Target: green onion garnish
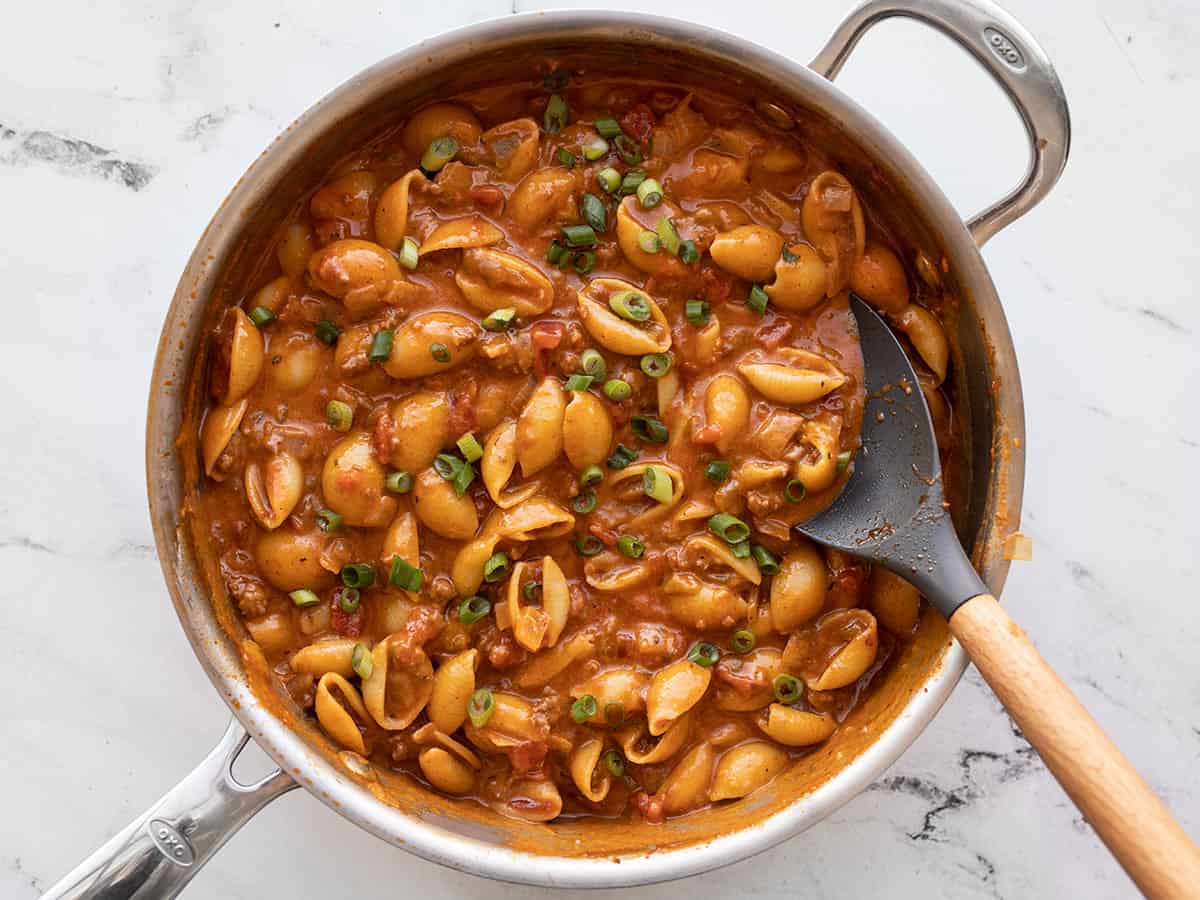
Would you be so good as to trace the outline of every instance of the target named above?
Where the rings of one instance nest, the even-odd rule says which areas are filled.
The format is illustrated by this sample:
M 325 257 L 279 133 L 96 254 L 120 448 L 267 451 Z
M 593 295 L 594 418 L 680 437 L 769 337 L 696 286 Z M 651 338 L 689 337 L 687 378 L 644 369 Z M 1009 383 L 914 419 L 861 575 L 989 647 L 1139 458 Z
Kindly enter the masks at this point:
M 410 492 L 413 486 L 413 479 L 410 473 L 403 471 L 393 471 L 388 474 L 385 479 L 385 486 L 387 490 L 394 493 L 403 494 Z
M 474 462 L 482 458 L 483 453 L 483 449 L 475 435 L 471 432 L 457 439 L 456 445 L 468 463 Z
M 775 678 L 773 682 L 774 695 L 779 702 L 786 705 L 792 704 L 800 700 L 803 692 L 800 681 L 790 674 L 780 673 Z
M 652 443 L 663 444 L 669 440 L 669 430 L 657 417 L 649 415 L 636 415 L 631 418 L 630 423 L 631 430 L 641 439 Z
M 559 132 L 568 124 L 569 110 L 565 100 L 558 94 L 554 94 L 549 98 L 543 119 L 543 127 L 546 133 L 555 134 Z
M 448 363 L 451 359 L 451 354 L 449 349 L 444 343 L 436 342 L 430 345 L 430 352 L 433 359 L 440 363 Z
M 571 505 L 574 512 L 583 515 L 589 514 L 595 510 L 597 505 L 597 496 L 594 490 L 585 490 L 573 498 Z
M 708 668 L 714 665 L 720 659 L 720 650 L 714 645 L 705 641 L 700 641 L 693 645 L 686 656 L 688 660 L 700 666 Z
M 614 378 L 607 381 L 603 387 L 603 391 L 606 397 L 615 402 L 622 402 L 629 399 L 632 394 L 632 388 L 629 383 L 621 379 Z
M 303 608 L 315 605 L 320 603 L 320 597 L 314 592 L 307 589 L 299 589 L 289 593 L 289 596 L 295 606 Z
M 368 359 L 372 362 L 382 362 L 387 361 L 390 355 L 394 337 L 393 330 L 384 329 L 374 333 L 368 354 Z
M 602 189 L 607 193 L 612 194 L 618 190 L 621 185 L 621 175 L 615 168 L 607 167 L 597 173 L 596 178 Z
M 772 576 L 778 573 L 780 568 L 778 559 L 768 550 L 761 545 L 756 544 L 751 547 L 751 555 L 757 564 L 760 571 L 763 575 Z
M 597 379 L 603 379 L 607 373 L 607 365 L 603 355 L 594 349 L 590 348 L 583 352 L 581 356 L 581 364 L 583 371 Z
M 644 494 L 660 503 L 669 503 L 674 495 L 674 486 L 672 477 L 666 470 L 655 466 L 648 466 L 643 473 L 643 490 Z
M 348 588 L 367 588 L 375 583 L 375 571 L 371 565 L 364 563 L 353 563 L 343 566 L 339 573 L 342 583 Z
M 613 140 L 613 144 L 618 154 L 623 162 L 628 165 L 635 165 L 643 161 L 644 156 L 638 143 L 628 136 L 624 134 L 619 134 Z
M 639 203 L 643 209 L 652 209 L 661 203 L 663 196 L 661 184 L 655 179 L 651 178 L 646 178 L 637 188 L 636 193 Z
M 649 320 L 651 316 L 651 309 L 650 304 L 646 296 L 637 291 L 631 290 L 626 290 L 615 293 L 608 298 L 608 304 L 611 310 L 622 318 L 631 321 L 640 322 Z
M 597 254 L 591 250 L 580 250 L 573 253 L 570 260 L 572 268 L 579 274 L 586 274 L 594 268 L 597 258 Z
M 840 473 L 846 470 L 853 458 L 853 451 L 841 451 L 836 458 L 836 471 Z
M 619 192 L 622 196 L 636 193 L 639 186 L 647 177 L 645 173 L 640 171 L 635 170 L 626 173 L 622 178 L 619 187 Z
M 608 139 L 612 139 L 617 137 L 623 133 L 621 126 L 616 119 L 609 117 L 604 117 L 594 120 L 594 127 L 601 137 Z
M 364 681 L 370 678 L 373 673 L 373 659 L 371 651 L 365 644 L 360 642 L 355 644 L 352 655 L 352 667 L 356 674 Z
M 507 554 L 503 552 L 496 552 L 484 563 L 483 570 L 484 580 L 488 583 L 495 583 L 500 581 L 507 577 L 510 571 L 510 564 Z
M 659 252 L 662 247 L 661 241 L 654 231 L 644 230 L 639 234 L 638 241 L 639 248 L 645 253 L 652 254 Z
M 781 259 L 785 262 L 789 263 L 798 261 L 801 257 L 797 254 L 792 252 L 786 244 L 781 249 Z
M 681 245 L 680 237 L 672 220 L 666 217 L 661 217 L 656 225 L 655 232 L 663 248 L 672 255 L 678 255 Z
M 321 342 L 331 346 L 336 344 L 341 333 L 340 329 L 330 320 L 321 320 L 315 327 L 314 331 L 316 336 Z
M 618 751 L 611 749 L 602 754 L 601 759 L 605 767 L 612 776 L 619 778 L 623 776 L 625 770 L 624 759 Z
M 560 148 L 557 152 L 557 157 L 560 163 L 565 167 L 569 169 L 574 167 L 576 164 L 576 156 L 565 148 Z
M 793 479 L 788 481 L 784 489 L 785 498 L 789 501 L 794 503 L 798 503 L 802 501 L 806 494 L 806 487 L 800 479 Z
M 481 322 L 482 327 L 486 330 L 493 332 L 502 332 L 508 329 L 516 318 L 516 309 L 510 307 L 495 310 L 486 316 Z
M 330 509 L 326 508 L 319 510 L 316 514 L 316 524 L 321 531 L 327 533 L 335 531 L 341 526 L 343 519 L 341 515 Z
M 619 701 L 610 701 L 605 704 L 604 711 L 604 715 L 605 723 L 611 727 L 619 727 L 625 722 L 625 709 L 623 703 Z
M 486 617 L 491 611 L 491 603 L 485 596 L 475 595 L 466 599 L 461 603 L 458 614 L 460 622 L 465 625 L 471 625 Z
M 708 521 L 709 529 L 715 534 L 731 544 L 736 544 L 745 540 L 749 537 L 750 529 L 743 521 L 728 513 L 721 512 L 713 515 Z
M 567 391 L 586 391 L 591 385 L 594 380 L 593 375 L 573 374 L 566 381 L 564 386 Z
M 604 550 L 605 545 L 595 536 L 589 534 L 587 535 L 577 536 L 575 543 L 576 550 L 581 556 L 588 557 L 596 556 Z
M 571 717 L 577 723 L 582 724 L 596 714 L 597 710 L 597 702 L 595 697 L 591 694 L 585 694 L 573 703 L 571 709 Z
M 744 654 L 753 650 L 756 644 L 756 638 L 752 631 L 745 629 L 739 629 L 732 633 L 730 644 L 732 651 L 739 654 Z
M 607 229 L 607 211 L 602 201 L 595 195 L 589 192 L 584 192 L 582 199 L 582 213 L 585 223 L 598 233 L 604 233 Z
M 457 154 L 459 147 L 457 140 L 449 136 L 441 136 L 433 140 L 422 156 L 420 166 L 426 173 L 435 173 L 441 170 Z
M 664 376 L 670 371 L 672 364 L 672 357 L 667 353 L 655 353 L 642 356 L 639 364 L 642 371 L 651 378 L 660 378 Z
M 549 244 L 547 251 L 547 260 L 552 264 L 557 266 L 563 264 L 567 259 L 569 251 L 556 240 Z
M 580 484 L 584 487 L 591 487 L 603 481 L 603 472 L 598 465 L 590 465 L 584 469 L 580 476 Z
M 555 91 L 560 90 L 568 85 L 569 79 L 569 75 L 567 71 L 562 69 L 557 69 L 546 74 L 543 78 L 543 85 L 546 90 Z
M 542 586 L 542 582 L 534 580 L 529 580 L 524 583 L 522 587 L 522 594 L 525 600 L 530 602 L 534 601 L 538 592 Z
M 326 410 L 327 424 L 337 432 L 348 432 L 353 424 L 353 409 L 349 404 L 338 400 L 332 400 L 327 403 Z
M 602 137 L 596 137 L 584 145 L 583 151 L 585 159 L 589 161 L 596 161 L 608 154 L 610 148 L 608 142 Z
M 465 464 L 461 459 L 450 454 L 442 453 L 436 456 L 432 464 L 436 473 L 445 480 L 452 481 L 458 474 Z
M 687 265 L 692 265 L 699 261 L 700 255 L 698 248 L 693 240 L 683 240 L 680 245 L 678 254 L 681 261 Z
M 617 541 L 617 548 L 619 552 L 628 557 L 634 559 L 638 559 L 642 557 L 644 553 L 644 543 L 639 539 L 633 536 L 627 535 L 621 535 Z
M 401 266 L 409 270 L 415 270 L 419 262 L 419 247 L 416 241 L 410 237 L 405 237 L 398 254 L 398 260 Z
M 597 238 L 594 229 L 589 225 L 578 225 L 563 226 L 561 230 L 568 247 L 573 248 L 590 248 L 596 246 Z
M 481 688 L 474 691 L 468 703 L 468 715 L 473 725 L 478 728 L 484 727 L 491 718 L 495 708 L 495 702 L 491 691 L 485 688 Z
M 361 603 L 361 593 L 358 588 L 350 587 L 340 587 L 335 590 L 334 595 L 334 599 L 341 611 L 347 614 L 351 614 L 357 611 Z
M 750 542 L 746 540 L 730 545 L 731 554 L 738 559 L 745 559 L 750 557 L 751 551 Z
M 262 306 L 256 306 L 250 311 L 249 317 L 256 327 L 262 328 L 273 322 L 276 318 L 275 314 L 268 309 Z
M 763 315 L 769 303 L 769 297 L 760 286 L 754 285 L 751 290 L 747 302 L 747 306 L 759 315 Z
M 623 469 L 627 467 L 636 459 L 639 454 L 639 451 L 631 449 L 622 444 L 618 444 L 613 453 L 607 460 L 606 464 L 609 468 L 617 470 Z
M 688 322 L 698 327 L 708 324 L 711 318 L 711 310 L 709 304 L 705 301 L 697 299 L 687 300 L 685 307 L 685 316 Z
M 708 480 L 719 483 L 723 482 L 728 478 L 730 471 L 730 463 L 724 460 L 712 460 L 705 466 L 705 476 Z
M 392 560 L 389 575 L 389 582 L 393 585 L 406 591 L 415 592 L 420 590 L 423 579 L 422 571 L 408 563 L 399 556 L 395 556 Z

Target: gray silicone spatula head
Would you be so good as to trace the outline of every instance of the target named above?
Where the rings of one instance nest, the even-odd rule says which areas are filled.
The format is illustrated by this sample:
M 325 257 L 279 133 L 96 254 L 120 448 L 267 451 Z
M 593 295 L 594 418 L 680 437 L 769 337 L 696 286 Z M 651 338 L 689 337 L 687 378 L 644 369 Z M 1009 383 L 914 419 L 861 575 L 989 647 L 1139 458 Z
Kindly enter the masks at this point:
M 795 527 L 797 531 L 818 542 L 882 565 L 910 581 L 947 617 L 964 601 L 986 590 L 962 549 L 945 504 L 935 435 L 918 379 L 905 352 L 883 320 L 861 299 L 851 294 L 850 305 L 858 324 L 865 371 L 866 391 L 860 450 L 855 456 L 852 473 L 841 493 L 825 511 Z

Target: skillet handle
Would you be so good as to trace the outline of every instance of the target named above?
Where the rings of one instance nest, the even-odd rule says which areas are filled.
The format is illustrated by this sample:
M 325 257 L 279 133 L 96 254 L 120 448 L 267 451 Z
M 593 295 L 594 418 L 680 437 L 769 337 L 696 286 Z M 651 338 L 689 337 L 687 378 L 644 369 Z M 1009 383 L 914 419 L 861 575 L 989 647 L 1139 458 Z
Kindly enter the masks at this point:
M 244 785 L 234 779 L 231 767 L 250 737 L 235 718 L 216 747 L 197 767 L 150 808 L 44 893 L 43 900 L 152 900 L 175 897 L 199 870 L 245 822 L 272 800 L 299 785 L 288 774 L 278 770 L 254 784 Z
M 809 65 L 815 72 L 833 81 L 862 36 L 874 25 L 895 15 L 915 19 L 945 34 L 973 56 L 1005 92 L 1024 123 L 1030 143 L 1030 161 L 1023 181 L 1005 197 L 966 221 L 966 226 L 980 248 L 994 235 L 1038 204 L 1056 183 L 1066 163 L 1070 144 L 1070 117 L 1062 85 L 1042 47 L 1014 18 L 989 0 L 870 0 L 852 11 Z

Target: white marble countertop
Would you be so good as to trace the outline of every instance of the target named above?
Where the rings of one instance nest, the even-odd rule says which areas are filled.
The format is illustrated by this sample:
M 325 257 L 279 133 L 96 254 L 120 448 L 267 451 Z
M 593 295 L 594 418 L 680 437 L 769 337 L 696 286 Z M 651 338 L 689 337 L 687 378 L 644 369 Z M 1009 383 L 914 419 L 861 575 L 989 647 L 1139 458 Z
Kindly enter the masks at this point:
M 0 469 L 0 558 L 11 575 L 0 588 L 4 722 L 0 751 L 0 896 L 33 898 L 189 770 L 223 731 L 228 714 L 196 664 L 168 600 L 152 547 L 142 481 L 145 396 L 161 318 L 187 256 L 221 196 L 278 131 L 333 85 L 398 48 L 449 27 L 528 7 L 508 0 L 448 0 L 438 3 L 195 3 L 188 0 L 42 0 L 9 9 L 0 68 L 0 273 L 5 292 L 0 347 L 5 463 Z M 1193 265 L 1200 173 L 1195 111 L 1200 101 L 1200 8 L 1177 0 L 1096 0 L 1082 5 L 1011 0 L 1009 7 L 1046 45 L 1068 90 L 1076 130 L 1068 172 L 1045 205 L 990 243 L 985 254 L 1006 306 L 1020 358 L 1027 401 L 1028 467 L 1024 529 L 1035 540 L 1035 562 L 1013 566 L 1005 603 L 1194 835 L 1200 831 L 1200 664 L 1196 661 L 1200 428 L 1194 391 L 1200 376 L 1200 311 Z M 972 671 L 934 723 L 880 783 L 804 835 L 756 858 L 687 884 L 630 891 L 628 897 L 739 896 L 1123 897 L 1134 891 Z M 959 51 L 914 24 L 888 23 L 866 40 L 840 82 L 906 140 L 965 213 L 1008 189 L 1023 166 L 1023 137 L 1003 98 Z M 251 821 L 184 894 L 192 900 L 326 896 L 519 897 L 537 893 L 443 870 L 376 841 L 302 792 L 292 792 Z M 807 60 L 848 7 L 849 1 L 693 0 L 687 15 Z

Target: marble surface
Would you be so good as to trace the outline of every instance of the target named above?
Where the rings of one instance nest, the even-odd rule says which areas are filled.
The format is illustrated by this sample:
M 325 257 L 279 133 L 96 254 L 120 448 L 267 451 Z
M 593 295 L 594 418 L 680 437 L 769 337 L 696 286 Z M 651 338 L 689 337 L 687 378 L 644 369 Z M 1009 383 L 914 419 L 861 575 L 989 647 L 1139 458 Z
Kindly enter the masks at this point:
M 43 0 L 9 8 L 0 71 L 0 282 L 4 287 L 0 383 L 8 413 L 0 420 L 0 559 L 11 576 L 0 585 L 4 722 L 0 751 L 0 896 L 33 898 L 184 774 L 221 734 L 228 714 L 196 665 L 162 586 L 145 509 L 142 453 L 145 398 L 159 324 L 187 255 L 224 191 L 282 127 L 328 89 L 379 57 L 450 26 L 526 9 L 525 0 L 446 0 L 437 4 L 158 0 Z M 1028 410 L 1028 472 L 1024 529 L 1035 541 L 1035 560 L 1013 567 L 1005 603 L 1193 833 L 1200 832 L 1200 672 L 1195 649 L 1200 436 L 1194 387 L 1200 372 L 1200 311 L 1192 265 L 1200 170 L 1194 114 L 1200 95 L 1200 8 L 1183 0 L 1097 0 L 1071 5 L 1014 0 L 1008 6 L 1049 48 L 1070 97 L 1076 135 L 1068 173 L 1045 205 L 995 239 L 985 253 L 1008 312 L 1022 367 Z M 626 892 L 641 899 L 736 893 L 743 896 L 1124 897 L 1134 891 L 972 671 L 929 729 L 878 784 L 806 834 L 755 859 L 685 884 Z M 1002 97 L 960 52 L 915 25 L 889 22 L 865 41 L 841 83 L 908 141 L 962 211 L 970 212 L 1006 190 L 1023 167 L 1023 138 Z M 442 870 L 372 839 L 302 792 L 293 792 L 255 818 L 187 889 L 192 900 L 330 896 L 519 897 L 538 893 Z M 819 47 L 849 3 L 692 0 L 687 15 L 806 59 Z

